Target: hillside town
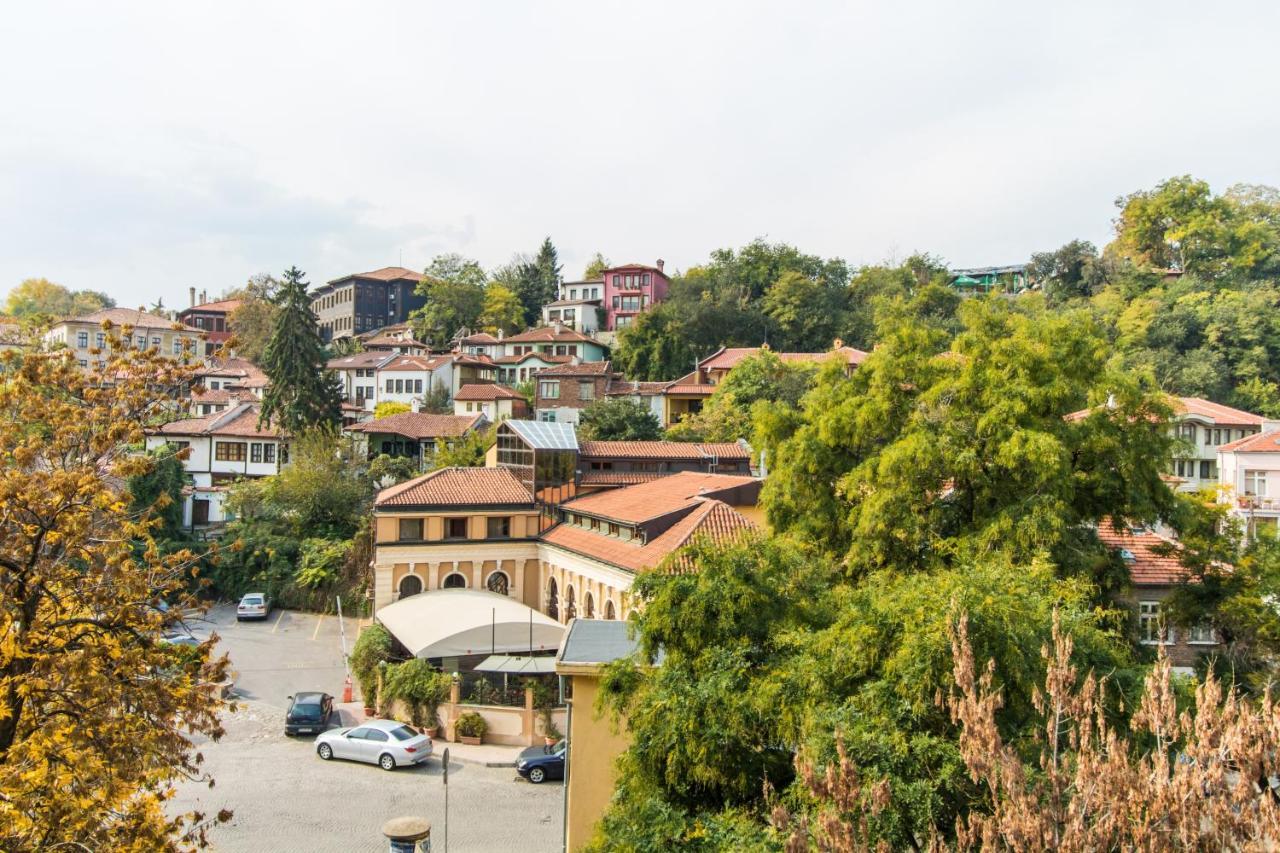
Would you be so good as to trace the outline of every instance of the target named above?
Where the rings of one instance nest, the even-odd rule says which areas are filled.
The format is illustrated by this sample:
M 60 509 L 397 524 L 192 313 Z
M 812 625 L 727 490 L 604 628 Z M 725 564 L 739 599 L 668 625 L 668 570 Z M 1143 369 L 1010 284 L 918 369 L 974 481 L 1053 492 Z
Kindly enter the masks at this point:
M 1273 57 L 1280 5 L 1238 0 L 1193 10 L 1147 1 L 1074 5 L 917 3 L 451 4 L 389 0 L 374 4 L 20 4 L 9 10 L 0 40 L 6 108 L 0 119 L 0 489 L 0 850 L 27 853 L 440 853 L 781 853 L 1280 850 L 1280 191 Z

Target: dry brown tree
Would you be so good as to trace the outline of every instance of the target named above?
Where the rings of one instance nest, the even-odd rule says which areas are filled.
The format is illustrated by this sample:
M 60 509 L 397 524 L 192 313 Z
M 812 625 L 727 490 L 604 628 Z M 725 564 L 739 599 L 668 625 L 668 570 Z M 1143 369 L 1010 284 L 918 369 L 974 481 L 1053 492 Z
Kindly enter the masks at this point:
M 1000 734 L 996 717 L 1002 705 L 992 662 L 978 675 L 963 615 L 951 632 L 956 687 L 946 701 L 960 732 L 960 751 L 973 781 L 986 791 L 988 802 L 959 820 L 953 840 L 936 835 L 926 841 L 929 849 L 1039 850 L 1280 850 L 1280 804 L 1270 782 L 1280 768 L 1280 714 L 1269 693 L 1257 702 L 1227 690 L 1211 676 L 1196 688 L 1194 710 L 1178 710 L 1171 681 L 1171 665 L 1162 651 L 1147 679 L 1127 737 L 1108 721 L 1103 702 L 1106 682 L 1090 673 L 1081 678 L 1071 661 L 1073 645 L 1054 617 L 1052 646 L 1041 650 L 1047 669 L 1044 689 L 1035 694 L 1035 707 L 1043 719 L 1039 760 L 1029 764 Z M 774 811 L 774 825 L 788 834 L 788 853 L 814 849 L 842 853 L 882 848 L 868 828 L 887 799 L 886 782 L 868 785 L 840 744 L 838 761 L 820 770 L 804 756 L 797 761 L 800 778 L 820 806 L 815 814 L 796 817 L 780 806 Z

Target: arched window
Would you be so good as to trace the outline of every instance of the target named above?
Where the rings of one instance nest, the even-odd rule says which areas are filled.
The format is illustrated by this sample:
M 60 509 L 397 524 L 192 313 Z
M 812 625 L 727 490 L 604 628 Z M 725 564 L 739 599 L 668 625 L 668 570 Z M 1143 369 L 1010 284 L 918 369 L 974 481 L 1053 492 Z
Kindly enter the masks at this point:
M 448 575 L 443 582 L 442 587 L 446 589 L 453 588 L 466 588 L 467 585 L 465 577 L 459 573 L 455 572 Z
M 587 592 L 584 601 L 584 614 L 585 618 L 591 619 L 595 618 L 594 603 L 593 595 L 589 592 Z
M 556 580 L 552 577 L 549 582 L 547 608 L 547 615 L 554 619 L 558 619 L 559 602 L 558 601 L 558 590 Z
M 607 600 L 605 607 L 605 614 L 604 618 L 607 620 L 616 620 L 616 615 L 615 606 L 612 600 Z
M 566 622 L 571 619 L 575 618 L 577 614 L 574 588 L 570 585 L 566 587 L 565 598 L 565 618 Z
M 423 588 L 422 582 L 421 578 L 415 575 L 406 575 L 401 580 L 399 584 L 399 594 L 400 598 L 404 598 L 421 593 Z
M 489 575 L 485 585 L 489 591 L 505 596 L 509 594 L 509 577 L 502 571 L 495 571 Z

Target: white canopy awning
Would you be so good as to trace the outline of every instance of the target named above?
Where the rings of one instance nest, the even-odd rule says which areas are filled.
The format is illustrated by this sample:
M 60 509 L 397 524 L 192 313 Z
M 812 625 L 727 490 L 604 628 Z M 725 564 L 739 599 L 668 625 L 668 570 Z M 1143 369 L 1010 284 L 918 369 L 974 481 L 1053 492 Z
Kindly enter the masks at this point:
M 534 657 L 526 656 L 515 656 L 498 654 L 490 656 L 476 666 L 474 671 L 529 675 L 555 673 L 555 656 L 547 655 Z
M 442 589 L 406 597 L 377 611 L 376 618 L 402 645 L 419 658 L 451 657 L 472 654 L 509 654 L 558 649 L 565 630 L 563 625 L 512 598 L 487 591 L 467 589 Z

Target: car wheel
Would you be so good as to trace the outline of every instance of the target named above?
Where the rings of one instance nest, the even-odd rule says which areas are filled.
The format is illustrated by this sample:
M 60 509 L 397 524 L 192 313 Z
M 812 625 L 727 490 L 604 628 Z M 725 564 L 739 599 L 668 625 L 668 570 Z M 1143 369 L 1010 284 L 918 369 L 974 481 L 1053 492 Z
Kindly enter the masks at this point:
M 381 768 L 386 771 L 393 771 L 396 767 L 395 760 L 392 755 L 388 753 L 384 753 L 379 758 L 378 763 Z
M 535 767 L 529 771 L 529 781 L 536 784 L 540 784 L 546 779 L 546 775 L 544 769 L 540 767 Z
M 333 757 L 333 752 L 331 746 L 326 743 L 321 743 L 317 749 L 317 752 L 320 758 L 327 761 Z

